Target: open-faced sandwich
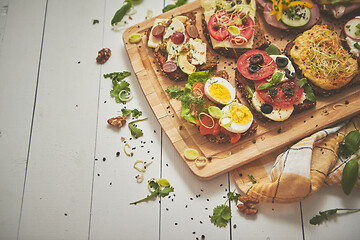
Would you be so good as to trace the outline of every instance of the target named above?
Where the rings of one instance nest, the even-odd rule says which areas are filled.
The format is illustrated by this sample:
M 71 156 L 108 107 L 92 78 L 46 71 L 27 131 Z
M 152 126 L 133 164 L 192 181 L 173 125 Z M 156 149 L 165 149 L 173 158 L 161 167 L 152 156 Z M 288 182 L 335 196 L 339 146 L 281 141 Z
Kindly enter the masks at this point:
M 243 52 L 253 48 L 266 48 L 268 44 L 264 36 L 264 32 L 261 30 L 260 25 L 257 21 L 258 17 L 256 15 L 256 4 L 255 0 L 201 0 L 201 5 L 204 10 L 203 31 L 206 38 L 216 52 L 229 58 L 233 58 L 237 59 Z
M 148 32 L 148 47 L 153 48 L 156 60 L 165 74 L 172 80 L 176 81 L 187 80 L 188 75 L 196 71 L 215 69 L 217 65 L 216 57 L 207 49 L 207 44 L 202 41 L 199 37 L 199 33 L 196 27 L 195 20 L 195 14 L 191 12 L 180 16 L 176 16 L 171 19 L 167 19 L 159 18 L 155 20 L 152 28 Z
M 294 113 L 299 112 L 314 107 L 316 99 L 315 99 L 311 89 L 308 85 L 305 78 L 300 80 L 296 78 L 297 75 L 294 67 L 289 59 L 284 55 L 269 55 L 265 52 L 260 50 L 251 50 L 240 56 L 237 62 L 237 69 L 235 73 L 235 77 L 236 83 L 243 97 L 247 99 L 249 104 L 258 114 L 259 118 L 275 121 L 283 121 L 287 119 Z
M 329 13 L 329 14 L 337 19 L 347 15 L 360 9 L 360 1 L 358 0 L 316 0 L 316 1 L 319 5 L 322 12 Z
M 235 89 L 228 81 L 228 74 L 224 71 L 217 72 L 211 76 L 208 71 L 203 71 L 194 73 L 189 75 L 188 83 L 185 85 L 185 89 L 181 89 L 177 87 L 169 87 L 167 91 L 170 97 L 181 100 L 182 106 L 181 117 L 187 121 L 197 126 L 200 134 L 206 136 L 209 141 L 216 143 L 237 143 L 241 138 L 252 135 L 256 132 L 257 125 L 250 110 L 236 99 L 236 93 Z
M 287 30 L 292 30 L 301 31 L 310 28 L 317 23 L 320 19 L 320 11 L 317 5 L 310 0 L 257 0 L 258 3 L 263 11 L 264 17 L 266 22 L 270 25 L 277 28 Z
M 345 24 L 343 29 L 342 34 L 345 39 L 345 44 L 346 48 L 358 61 L 359 64 L 360 60 L 360 16 L 358 16 L 350 20 Z
M 328 96 L 338 92 L 342 89 L 353 85 L 359 82 L 360 78 L 357 61 L 352 56 L 342 45 L 340 39 L 335 31 L 331 30 L 325 25 L 316 25 L 299 36 L 293 41 L 288 43 L 286 49 L 285 48 L 286 53 L 296 65 L 301 72 L 303 76 L 307 78 L 313 89 L 317 95 Z

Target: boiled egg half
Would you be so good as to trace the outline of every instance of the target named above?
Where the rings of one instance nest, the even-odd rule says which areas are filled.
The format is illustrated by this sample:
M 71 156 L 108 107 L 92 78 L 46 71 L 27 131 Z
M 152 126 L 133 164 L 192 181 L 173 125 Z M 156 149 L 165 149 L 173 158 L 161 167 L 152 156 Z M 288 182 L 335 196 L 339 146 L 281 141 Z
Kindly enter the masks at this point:
M 251 112 L 247 107 L 240 103 L 236 101 L 227 105 L 222 108 L 222 118 L 218 121 L 220 121 L 220 125 L 226 129 L 227 130 L 234 133 L 242 133 L 247 131 L 250 127 L 253 121 L 253 116 Z
M 205 94 L 211 101 L 224 105 L 231 103 L 235 98 L 235 89 L 226 79 L 219 77 L 213 77 L 206 81 L 204 89 Z

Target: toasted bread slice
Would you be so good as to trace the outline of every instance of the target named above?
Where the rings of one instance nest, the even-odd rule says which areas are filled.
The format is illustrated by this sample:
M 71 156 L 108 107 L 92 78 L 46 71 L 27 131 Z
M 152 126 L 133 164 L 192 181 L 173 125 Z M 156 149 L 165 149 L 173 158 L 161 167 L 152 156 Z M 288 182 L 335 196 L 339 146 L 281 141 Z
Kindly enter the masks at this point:
M 216 143 L 223 143 L 228 144 L 230 143 L 230 139 L 229 135 L 225 134 L 222 132 L 215 136 L 213 135 L 205 135 L 207 139 L 211 142 Z M 248 137 L 254 135 L 256 132 L 258 124 L 254 120 L 252 124 L 248 130 L 246 132 L 242 133 L 241 134 L 241 138 Z M 229 75 L 228 74 L 225 70 L 221 70 L 214 73 L 212 76 L 217 77 L 221 77 L 227 80 L 229 79 Z
M 184 72 L 178 67 L 175 72 L 169 73 L 164 72 L 163 67 L 163 65 L 167 62 L 168 58 L 168 54 L 165 48 L 167 46 L 161 46 L 157 48 L 152 48 L 155 58 L 156 61 L 162 71 L 170 80 L 177 81 L 185 81 L 188 79 L 188 75 Z M 213 70 L 217 69 L 217 60 L 213 53 L 210 50 L 209 46 L 207 44 L 206 51 L 206 62 L 203 64 L 199 65 L 195 65 L 196 67 L 196 71 Z M 194 12 L 189 12 L 187 13 L 181 14 L 181 16 L 185 16 L 189 18 L 194 26 L 196 21 L 196 16 Z M 151 32 L 151 28 L 150 27 L 147 31 L 147 40 L 148 40 Z
M 315 84 L 311 78 L 308 78 L 308 82 L 314 91 L 316 95 L 323 96 L 330 96 L 335 94 L 341 91 L 346 88 L 352 87 L 356 85 L 360 84 L 360 76 L 359 71 L 347 84 L 343 86 L 336 89 L 324 89 L 319 86 Z M 284 50 L 285 55 L 289 57 L 288 58 L 292 60 L 294 66 L 297 72 L 300 77 L 305 77 L 302 71 L 296 63 L 290 53 L 291 49 L 295 47 L 294 40 L 289 42 L 286 46 Z M 347 50 L 347 48 L 348 47 L 344 46 L 344 41 L 341 41 L 342 47 Z M 331 30 L 333 30 L 333 26 L 328 26 L 327 28 Z M 357 63 L 358 67 L 360 66 L 358 60 Z
M 256 117 L 262 120 L 267 121 L 273 121 L 265 116 L 261 113 L 256 110 L 253 106 L 252 99 L 250 96 L 246 86 L 252 84 L 252 81 L 247 79 L 236 69 L 235 74 L 235 79 L 236 85 L 242 96 L 242 98 L 246 99 L 247 102 L 249 106 L 253 111 L 252 111 Z M 294 112 L 291 114 L 295 114 L 311 108 L 315 107 L 316 103 L 305 99 L 303 102 L 298 104 L 294 105 Z
M 206 39 L 209 44 L 213 49 L 215 52 L 228 58 L 237 59 L 240 55 L 249 50 L 251 49 L 249 48 L 227 48 L 223 47 L 215 49 L 214 49 L 212 45 L 210 36 L 205 19 L 204 15 L 202 21 L 202 26 L 204 35 Z M 257 20 L 261 17 L 258 13 L 256 13 L 255 20 L 255 25 L 252 48 L 260 49 L 264 49 L 268 47 L 270 45 L 269 44 L 265 37 L 264 31 Z

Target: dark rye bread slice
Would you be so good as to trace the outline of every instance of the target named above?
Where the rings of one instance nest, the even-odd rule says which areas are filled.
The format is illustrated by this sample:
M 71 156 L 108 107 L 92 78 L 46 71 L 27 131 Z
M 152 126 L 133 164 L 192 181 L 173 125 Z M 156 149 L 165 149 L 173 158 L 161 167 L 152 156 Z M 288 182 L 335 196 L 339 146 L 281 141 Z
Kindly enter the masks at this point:
M 251 49 L 263 49 L 268 48 L 269 44 L 265 37 L 265 32 L 261 27 L 258 20 L 259 19 L 261 18 L 257 10 L 255 18 L 254 40 L 252 48 L 225 48 L 223 47 L 215 49 L 213 48 L 210 36 L 204 16 L 204 14 L 202 18 L 202 26 L 204 35 L 207 41 L 214 51 L 223 56 L 228 57 L 226 58 L 238 59 L 238 57 L 247 51 Z
M 156 61 L 165 76 L 166 75 L 170 80 L 177 81 L 187 81 L 188 77 L 189 76 L 185 73 L 178 67 L 176 71 L 172 73 L 167 73 L 163 71 L 163 66 L 165 62 L 166 64 L 168 55 L 165 49 L 164 45 L 163 48 L 152 49 L 154 53 Z M 210 50 L 209 46 L 207 44 L 206 59 L 206 63 L 205 63 L 201 65 L 196 65 L 196 71 L 213 70 L 217 68 L 217 60 Z M 189 12 L 187 13 L 181 14 L 181 16 L 187 16 L 192 22 L 195 26 L 196 20 L 196 16 L 194 12 Z M 149 39 L 149 35 L 151 32 L 152 27 L 147 30 L 147 40 Z
M 235 74 L 235 79 L 236 85 L 241 94 L 242 98 L 246 99 L 247 102 L 250 107 L 253 111 L 252 111 L 257 118 L 267 121 L 273 121 L 262 114 L 255 109 L 252 103 L 252 98 L 249 98 L 249 93 L 246 88 L 247 85 L 251 86 L 252 85 L 252 81 L 247 79 L 236 69 Z M 295 114 L 303 111 L 315 107 L 316 103 L 305 99 L 303 103 L 301 103 L 294 105 L 294 110 L 293 114 Z
M 360 73 L 358 73 L 348 84 L 338 89 L 328 90 L 323 89 L 312 82 L 311 79 L 308 79 L 308 83 L 312 88 L 315 94 L 321 96 L 327 97 L 335 94 L 340 92 L 341 91 L 346 88 L 352 87 L 360 84 Z M 290 50 L 294 47 L 294 40 L 291 40 L 286 46 L 284 50 L 284 54 L 291 60 L 299 78 L 305 77 L 304 76 L 302 72 L 292 58 L 290 54 Z M 349 51 L 349 47 L 347 45 L 346 40 L 342 39 L 341 38 L 341 43 L 346 50 Z M 327 27 L 331 30 L 334 30 L 334 28 L 331 24 Z M 359 68 L 360 66 L 360 62 L 358 58 L 357 61 Z
M 213 135 L 205 135 L 207 139 L 211 142 L 216 143 L 222 143 L 229 144 L 230 142 L 230 137 L 227 135 L 223 133 L 219 133 L 219 134 L 215 136 Z M 257 128 L 258 124 L 254 120 L 252 124 L 248 130 L 246 132 L 242 133 L 241 134 L 241 139 L 245 137 L 247 137 L 251 136 L 256 133 Z M 222 71 L 218 71 L 211 75 L 214 77 L 221 77 L 227 80 L 229 79 L 229 75 L 228 74 L 225 70 L 220 70 Z

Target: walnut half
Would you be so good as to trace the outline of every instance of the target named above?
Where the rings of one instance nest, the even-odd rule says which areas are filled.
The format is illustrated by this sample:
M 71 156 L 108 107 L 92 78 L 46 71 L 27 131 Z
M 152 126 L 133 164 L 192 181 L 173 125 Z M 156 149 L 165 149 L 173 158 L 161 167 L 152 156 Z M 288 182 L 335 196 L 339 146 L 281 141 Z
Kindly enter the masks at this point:
M 258 211 L 259 210 L 255 208 L 256 204 L 260 203 L 259 202 L 259 200 L 254 198 L 250 196 L 241 196 L 237 199 L 242 203 L 239 203 L 237 206 L 240 212 L 244 213 L 246 215 L 253 215 L 257 213 Z
M 102 64 L 103 64 L 110 58 L 111 54 L 111 50 L 108 48 L 104 48 L 99 51 L 98 50 L 98 55 L 96 59 L 97 63 Z
M 123 126 L 124 124 L 125 126 L 126 121 L 126 117 L 124 116 L 120 116 L 112 118 L 111 118 L 107 120 L 108 124 L 112 125 L 113 126 L 119 127 L 119 128 Z

